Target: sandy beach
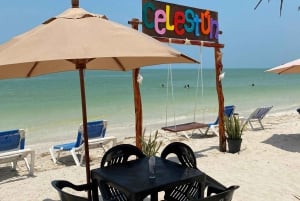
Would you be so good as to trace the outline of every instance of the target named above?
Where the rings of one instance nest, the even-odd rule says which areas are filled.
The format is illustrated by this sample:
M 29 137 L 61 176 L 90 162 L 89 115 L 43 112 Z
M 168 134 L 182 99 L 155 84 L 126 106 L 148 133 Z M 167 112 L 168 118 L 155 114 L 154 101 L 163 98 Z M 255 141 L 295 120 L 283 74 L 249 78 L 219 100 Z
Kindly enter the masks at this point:
M 281 113 L 270 113 L 264 118 L 263 123 L 266 129 L 254 131 L 248 129 L 244 132 L 241 151 L 237 154 L 223 153 L 218 150 L 219 138 L 213 135 L 203 136 L 196 134 L 189 139 L 177 134 L 160 132 L 160 138 L 163 142 L 162 149 L 169 143 L 175 141 L 181 141 L 191 146 L 196 155 L 198 168 L 216 179 L 227 186 L 234 185 L 239 185 L 240 187 L 234 194 L 234 201 L 296 201 L 300 199 L 300 116 L 296 111 Z M 67 154 L 62 155 L 61 163 L 55 165 L 52 161 L 48 149 L 51 145 L 46 143 L 42 144 L 28 146 L 36 151 L 35 170 L 34 176 L 28 176 L 24 162 L 20 161 L 16 171 L 12 171 L 10 167 L 2 165 L 0 167 L 0 201 L 7 201 L 17 200 L 30 201 L 55 201 L 59 200 L 58 194 L 50 184 L 53 179 L 65 179 L 77 184 L 85 183 L 85 166 L 77 167 L 73 161 L 71 155 Z M 104 152 L 100 149 L 92 149 L 90 154 L 91 156 L 91 169 L 99 167 L 100 160 Z M 118 139 L 118 143 L 135 143 L 133 136 L 128 135 L 125 139 Z M 159 193 L 162 199 L 163 193 Z

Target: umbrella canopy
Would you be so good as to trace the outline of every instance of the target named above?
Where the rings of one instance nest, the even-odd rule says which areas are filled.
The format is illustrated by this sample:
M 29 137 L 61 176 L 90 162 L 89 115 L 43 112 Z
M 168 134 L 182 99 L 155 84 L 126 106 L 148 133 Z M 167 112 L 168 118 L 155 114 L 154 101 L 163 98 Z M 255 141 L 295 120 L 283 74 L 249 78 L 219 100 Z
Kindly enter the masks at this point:
M 78 70 L 80 78 L 82 109 L 83 127 L 85 144 L 86 162 L 86 169 L 87 183 L 90 184 L 90 171 L 88 142 L 86 105 L 84 79 L 84 70 L 92 69 L 124 71 L 134 69 L 145 66 L 168 63 L 195 63 L 197 61 L 184 55 L 179 52 L 136 30 L 110 21 L 103 15 L 99 15 L 88 12 L 78 7 L 75 0 L 72 0 L 73 8 L 68 9 L 61 14 L 48 20 L 39 26 L 27 32 L 16 37 L 0 46 L 0 79 L 17 78 L 24 78 L 46 74 L 65 71 Z
M 68 71 L 77 69 L 74 63 L 86 63 L 85 69 L 95 70 L 95 69 L 124 71 L 138 68 L 144 66 L 167 63 L 188 63 L 196 61 L 148 36 L 128 27 L 107 20 L 105 16 L 90 13 L 80 8 L 71 8 L 56 17 L 50 19 L 39 26 L 19 36 L 4 44 L 0 48 L 0 79 L 29 77 L 58 72 Z
M 264 72 L 270 72 L 280 74 L 293 74 L 300 73 L 300 59 L 299 59 L 292 61 L 276 67 L 267 70 Z

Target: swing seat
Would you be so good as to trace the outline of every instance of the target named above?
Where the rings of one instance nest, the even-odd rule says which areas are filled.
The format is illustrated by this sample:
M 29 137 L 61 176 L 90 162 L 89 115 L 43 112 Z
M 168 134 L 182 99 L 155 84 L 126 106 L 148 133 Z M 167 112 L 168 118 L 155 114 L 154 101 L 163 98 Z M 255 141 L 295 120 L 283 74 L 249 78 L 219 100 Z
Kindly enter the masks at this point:
M 204 128 L 207 128 L 208 126 L 208 124 L 201 123 L 195 122 L 190 122 L 188 123 L 187 123 L 175 125 L 163 127 L 161 129 L 166 131 L 173 132 L 179 132 L 193 130 Z
M 192 122 L 174 125 L 170 126 L 162 127 L 161 129 L 165 131 L 174 132 L 176 133 L 179 132 L 194 130 L 198 129 L 199 130 L 201 134 L 203 134 L 207 135 L 209 130 L 211 129 L 213 132 L 213 133 L 217 135 L 218 134 L 215 128 L 218 127 L 219 121 L 219 119 L 218 116 L 215 122 L 206 124 L 207 123 Z M 233 115 L 235 107 L 234 105 L 224 106 L 224 115 L 228 116 L 229 118 L 232 114 Z M 206 133 L 204 133 L 200 130 L 204 128 L 207 128 L 205 132 Z M 188 138 L 186 134 L 185 136 Z

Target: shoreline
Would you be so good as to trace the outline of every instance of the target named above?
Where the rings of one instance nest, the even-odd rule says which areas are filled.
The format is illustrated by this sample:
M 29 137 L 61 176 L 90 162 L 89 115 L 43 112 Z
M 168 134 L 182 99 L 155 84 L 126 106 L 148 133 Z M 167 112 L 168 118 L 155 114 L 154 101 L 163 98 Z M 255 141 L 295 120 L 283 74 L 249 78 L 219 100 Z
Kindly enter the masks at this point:
M 300 176 L 299 172 L 300 166 L 300 115 L 295 111 L 290 111 L 275 113 L 271 111 L 263 120 L 264 130 L 253 131 L 248 129 L 244 132 L 242 145 L 240 153 L 236 154 L 225 153 L 218 151 L 218 136 L 209 135 L 209 136 L 194 135 L 189 139 L 177 134 L 160 132 L 159 139 L 163 141 L 162 149 L 169 143 L 175 141 L 180 141 L 191 146 L 196 155 L 198 168 L 227 186 L 234 185 L 239 185 L 240 187 L 234 194 L 233 201 L 248 201 L 252 200 L 259 201 L 296 201 L 300 199 L 295 196 L 300 196 Z M 1 201 L 11 201 L 11 195 L 15 195 L 14 199 L 21 199 L 27 201 L 54 201 L 58 200 L 58 194 L 50 184 L 53 179 L 65 179 L 77 184 L 85 183 L 85 166 L 77 167 L 69 153 L 61 154 L 63 163 L 55 164 L 52 161 L 48 150 L 50 143 L 46 143 L 27 146 L 36 150 L 35 173 L 34 177 L 28 177 L 24 163 L 20 162 L 16 172 L 7 167 L 0 166 L 0 187 L 6 191 L 0 191 L 0 195 Z M 91 149 L 91 169 L 98 168 L 103 152 L 101 149 Z M 118 138 L 118 143 L 126 143 L 135 144 L 135 137 Z M 159 194 L 161 199 L 163 194 Z
M 36 142 L 30 143 L 26 142 L 26 143 L 25 147 L 34 149 L 38 153 L 48 152 L 49 148 L 53 145 L 66 143 L 74 141 L 77 135 L 77 130 L 73 128 L 73 132 L 67 131 L 69 132 L 61 132 L 61 138 L 57 140 L 58 139 L 42 142 Z M 108 128 L 107 126 L 106 136 L 113 136 L 117 137 L 117 142 L 122 141 L 123 141 L 127 138 L 135 138 L 135 125 L 133 124 L 125 128 L 126 127 L 115 128 L 117 127 L 110 127 L 109 121 L 108 123 Z M 163 132 L 160 128 L 164 126 L 165 126 L 165 122 L 154 122 L 156 123 L 145 124 L 144 122 L 144 126 L 146 130 L 146 134 L 153 133 L 157 130 L 161 133 Z M 271 111 L 266 115 L 268 116 L 272 116 L 280 118 L 285 117 L 291 115 L 297 114 L 296 110 L 286 110 L 288 111 L 279 110 L 277 111 L 273 109 L 271 109 Z M 204 121 L 205 122 L 214 122 L 216 117 L 212 115 L 208 115 Z M 190 119 L 188 122 L 186 119 L 182 119 L 178 118 L 176 121 L 177 124 L 183 123 L 190 122 Z M 236 112 L 240 114 L 240 117 L 246 118 L 249 117 L 244 115 L 250 115 L 248 114 L 240 113 L 237 110 Z M 30 134 L 26 136 L 26 141 L 29 137 L 30 139 Z M 173 125 L 172 122 L 168 122 L 168 125 Z M 66 136 L 67 133 L 69 137 Z M 79 123 L 78 126 L 79 128 Z M 70 135 L 71 132 L 71 137 Z

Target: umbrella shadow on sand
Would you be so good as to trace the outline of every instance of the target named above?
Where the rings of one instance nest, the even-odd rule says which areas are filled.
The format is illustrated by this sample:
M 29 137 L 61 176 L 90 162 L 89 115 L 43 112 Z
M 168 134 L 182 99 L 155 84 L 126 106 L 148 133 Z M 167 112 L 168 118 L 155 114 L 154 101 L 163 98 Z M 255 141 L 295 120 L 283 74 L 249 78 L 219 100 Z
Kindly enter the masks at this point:
M 300 133 L 296 133 L 298 134 L 274 134 L 268 139 L 264 141 L 263 142 L 263 143 L 272 145 L 283 150 L 289 151 L 292 152 L 299 152 L 300 154 L 300 145 L 299 147 L 300 141 Z

